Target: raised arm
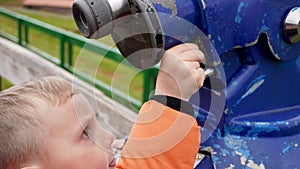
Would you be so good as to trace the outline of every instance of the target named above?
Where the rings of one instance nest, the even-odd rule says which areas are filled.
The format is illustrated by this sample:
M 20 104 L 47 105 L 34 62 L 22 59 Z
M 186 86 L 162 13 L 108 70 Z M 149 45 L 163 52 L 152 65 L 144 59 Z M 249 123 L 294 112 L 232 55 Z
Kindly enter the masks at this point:
M 194 112 L 192 105 L 186 101 L 202 86 L 205 77 L 203 69 L 199 66 L 204 57 L 202 53 L 195 44 L 182 44 L 170 49 L 164 54 L 157 80 L 155 95 L 147 102 L 143 105 L 122 152 L 122 156 L 117 166 L 118 169 L 192 169 L 194 164 L 195 159 L 200 143 L 200 129 L 196 121 L 193 116 Z

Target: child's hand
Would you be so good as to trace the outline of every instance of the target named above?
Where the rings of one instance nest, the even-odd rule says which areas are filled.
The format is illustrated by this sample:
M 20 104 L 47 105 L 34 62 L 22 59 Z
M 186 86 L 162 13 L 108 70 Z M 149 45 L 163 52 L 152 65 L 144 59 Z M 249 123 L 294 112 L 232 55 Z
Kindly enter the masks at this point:
M 164 55 L 162 60 L 161 65 L 156 84 L 156 88 L 155 95 L 166 95 L 182 99 L 187 101 L 198 89 L 202 87 L 205 77 L 204 70 L 200 67 L 200 63 L 204 60 L 204 54 L 201 52 L 196 44 L 186 43 L 187 44 L 182 44 L 174 47 L 166 51 Z

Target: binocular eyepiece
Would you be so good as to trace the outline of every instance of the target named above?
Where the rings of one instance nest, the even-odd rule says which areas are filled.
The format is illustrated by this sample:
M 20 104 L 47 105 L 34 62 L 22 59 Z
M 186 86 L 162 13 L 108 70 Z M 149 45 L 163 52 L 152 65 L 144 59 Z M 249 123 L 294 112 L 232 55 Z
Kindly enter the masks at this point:
M 145 69 L 157 64 L 160 60 L 164 51 L 163 44 L 162 29 L 157 15 L 154 11 L 154 8 L 149 0 L 138 1 L 132 0 L 74 0 L 72 10 L 74 19 L 80 32 L 87 38 L 98 39 L 107 35 L 110 33 L 119 50 L 129 63 L 138 68 Z
M 123 16 L 130 14 L 130 10 L 127 1 L 123 0 L 113 0 L 115 1 L 109 0 L 74 0 L 72 8 L 73 16 L 76 24 L 83 36 L 90 38 L 97 39 L 110 34 L 113 28 L 112 22 L 117 19 Z
M 195 25 L 187 20 L 183 17 L 172 14 L 168 14 L 163 12 L 159 12 L 159 7 L 154 4 L 151 0 L 75 0 L 72 7 L 74 19 L 82 35 L 87 38 L 98 39 L 111 33 L 111 35 L 119 50 L 129 63 L 138 68 L 142 69 L 146 69 L 158 63 L 161 59 L 165 50 L 181 43 L 188 42 L 194 43 L 196 42 L 206 56 L 212 55 L 212 57 L 207 57 L 205 64 L 214 66 L 220 63 L 220 60 L 213 46 L 207 38 L 198 27 L 200 25 Z M 191 20 L 198 21 L 199 17 L 197 13 L 195 12 L 190 19 L 190 14 L 187 18 Z
M 207 70 L 205 72 L 207 76 L 213 75 L 215 71 L 211 67 L 215 69 L 217 65 L 221 68 L 221 62 L 217 52 L 207 37 L 199 28 L 200 19 L 199 15 L 196 11 L 191 15 L 184 12 L 175 12 L 171 14 L 166 13 L 160 9 L 161 6 L 149 0 L 75 0 L 72 7 L 74 19 L 82 35 L 87 38 L 98 39 L 107 35 L 110 34 L 119 50 L 129 63 L 139 69 L 147 69 L 159 63 L 164 53 L 167 49 L 179 44 L 187 42 L 196 43 L 205 55 L 206 57 L 205 66 Z M 195 1 L 189 0 L 182 5 L 178 11 L 182 11 L 192 7 L 196 9 L 194 2 Z M 216 75 L 216 79 L 220 79 L 222 78 Z M 195 26 L 192 21 L 196 22 Z

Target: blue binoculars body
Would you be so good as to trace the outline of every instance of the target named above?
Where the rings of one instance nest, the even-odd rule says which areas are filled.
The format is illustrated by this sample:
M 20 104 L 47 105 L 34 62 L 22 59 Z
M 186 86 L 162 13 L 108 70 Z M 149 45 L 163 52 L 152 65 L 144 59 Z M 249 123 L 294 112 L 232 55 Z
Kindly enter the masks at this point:
M 179 43 L 190 42 L 196 42 L 207 56 L 209 62 L 205 66 L 214 70 L 214 74 L 205 80 L 204 87 L 191 98 L 190 102 L 194 105 L 197 122 L 202 126 L 201 133 L 202 137 L 200 153 L 202 156 L 196 168 L 221 168 L 278 168 L 291 169 L 300 168 L 300 161 L 296 160 L 300 155 L 300 77 L 300 20 L 300 1 L 294 0 L 285 1 L 273 0 L 266 1 L 260 0 L 151 0 L 118 0 L 113 2 L 108 0 L 99 0 L 106 8 L 96 4 L 91 5 L 90 0 L 81 1 L 75 0 L 73 7 L 74 18 L 78 26 L 86 37 L 97 38 L 111 34 L 122 54 L 134 65 L 140 68 L 146 68 L 158 63 L 164 50 L 169 48 Z M 91 17 L 87 15 L 94 15 L 97 17 Z M 141 59 L 140 52 L 144 54 Z

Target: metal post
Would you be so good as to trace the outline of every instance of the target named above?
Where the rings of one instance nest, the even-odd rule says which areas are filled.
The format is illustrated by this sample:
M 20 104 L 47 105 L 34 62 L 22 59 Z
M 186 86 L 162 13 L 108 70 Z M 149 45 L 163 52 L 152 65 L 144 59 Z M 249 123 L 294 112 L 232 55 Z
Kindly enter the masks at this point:
M 0 76 L 0 91 L 2 91 L 2 76 Z
M 64 63 L 65 65 L 65 39 L 63 35 L 62 35 L 60 39 L 60 66 L 63 68 L 65 68 Z
M 25 24 L 24 27 L 24 32 L 25 36 L 24 39 L 25 37 L 25 41 L 26 45 L 25 43 L 26 46 L 29 42 L 28 35 L 29 34 L 28 25 Z
M 22 45 L 22 20 L 20 19 L 18 19 L 18 44 L 21 45 Z
M 71 42 L 68 42 L 68 64 L 69 66 L 73 66 L 73 46 Z
M 143 98 L 142 102 L 145 102 L 149 100 L 149 97 L 151 93 L 155 89 L 156 79 L 158 72 L 158 70 L 154 68 L 150 68 L 152 69 L 145 70 L 144 75 L 144 87 Z

